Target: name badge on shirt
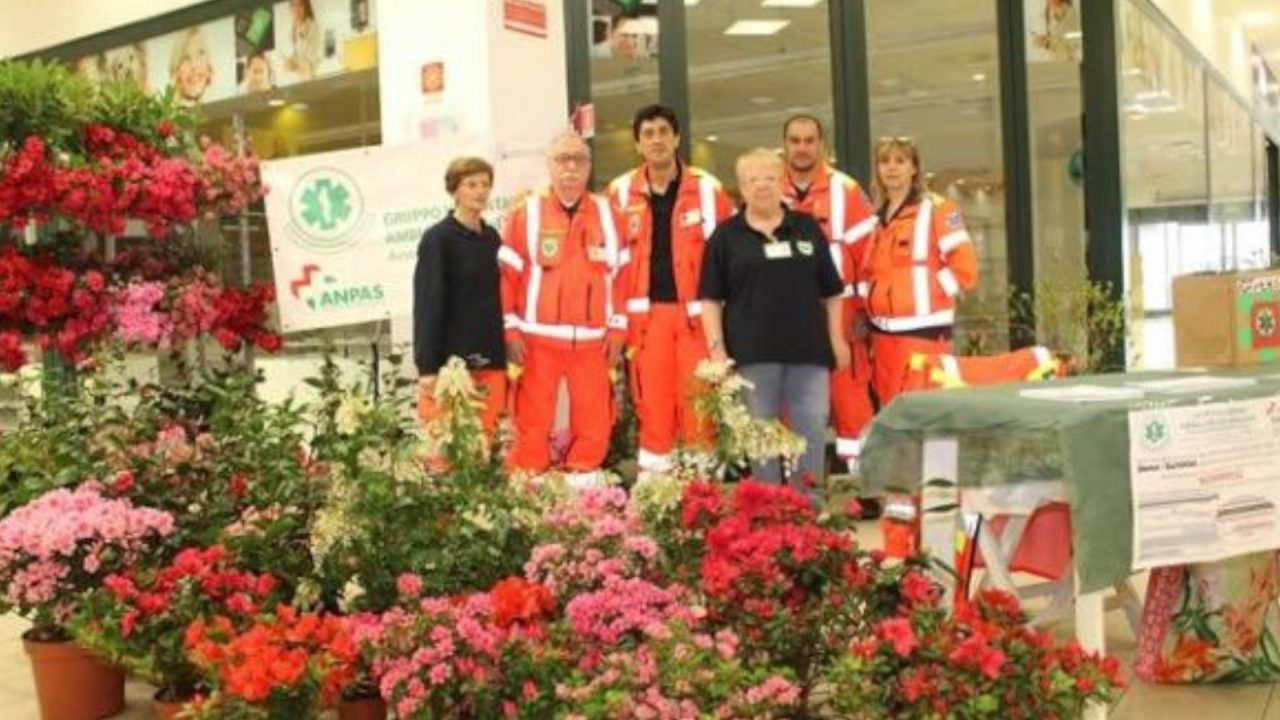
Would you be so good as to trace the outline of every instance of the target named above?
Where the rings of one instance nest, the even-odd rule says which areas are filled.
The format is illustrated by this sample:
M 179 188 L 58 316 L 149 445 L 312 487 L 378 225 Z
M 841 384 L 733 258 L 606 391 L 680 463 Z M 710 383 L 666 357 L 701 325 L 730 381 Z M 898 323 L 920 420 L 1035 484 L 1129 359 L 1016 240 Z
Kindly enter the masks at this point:
M 765 244 L 764 249 L 766 259 L 786 259 L 792 257 L 792 250 L 790 244 L 783 242 L 770 242 Z
M 685 212 L 682 218 L 682 225 L 687 227 L 698 224 L 702 221 L 701 212 L 695 209 Z
M 592 245 L 588 247 L 588 256 L 590 261 L 595 262 L 606 263 L 608 259 L 608 254 L 605 247 Z

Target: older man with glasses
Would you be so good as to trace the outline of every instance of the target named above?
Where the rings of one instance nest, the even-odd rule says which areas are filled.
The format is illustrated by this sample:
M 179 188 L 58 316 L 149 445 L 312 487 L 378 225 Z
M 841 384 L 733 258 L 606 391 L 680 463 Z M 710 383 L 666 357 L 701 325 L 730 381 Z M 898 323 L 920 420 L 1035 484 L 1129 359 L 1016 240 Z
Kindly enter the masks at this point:
M 508 361 L 524 368 L 516 389 L 515 410 L 516 438 L 509 461 L 513 467 L 533 472 L 547 471 L 551 463 L 550 438 L 561 380 L 568 385 L 571 441 L 565 463 L 572 485 L 591 486 L 608 450 L 613 416 L 610 370 L 621 358 L 628 326 L 625 305 L 629 256 L 620 236 L 621 218 L 605 197 L 586 192 L 591 170 L 590 149 L 581 137 L 565 132 L 552 141 L 546 153 L 550 187 L 532 194 L 509 216 L 499 259 L 503 266 L 503 305 Z

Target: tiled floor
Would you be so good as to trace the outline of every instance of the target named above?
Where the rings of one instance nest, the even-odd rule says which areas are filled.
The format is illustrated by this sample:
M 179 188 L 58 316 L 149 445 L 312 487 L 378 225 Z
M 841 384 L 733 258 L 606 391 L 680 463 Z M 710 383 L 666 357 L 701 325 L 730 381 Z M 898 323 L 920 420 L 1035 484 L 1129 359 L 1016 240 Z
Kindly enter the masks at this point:
M 1110 715 L 1111 720 L 1280 720 L 1280 689 L 1273 685 L 1205 686 L 1155 686 L 1135 683 L 1123 696 Z M 28 624 L 13 615 L 0 616 L 0 720 L 39 720 L 31 674 L 19 637 Z M 1114 653 L 1128 666 L 1132 663 L 1136 647 L 1135 636 L 1120 612 L 1112 612 L 1107 619 L 1107 638 L 1109 650 Z M 125 720 L 145 720 L 153 717 L 150 705 L 151 688 L 143 684 L 130 683 L 127 688 L 127 706 L 125 712 L 115 717 Z M 868 523 L 858 532 L 864 545 L 878 544 L 878 534 L 873 523 Z M 1063 636 L 1071 634 L 1071 626 L 1067 623 L 1052 628 Z

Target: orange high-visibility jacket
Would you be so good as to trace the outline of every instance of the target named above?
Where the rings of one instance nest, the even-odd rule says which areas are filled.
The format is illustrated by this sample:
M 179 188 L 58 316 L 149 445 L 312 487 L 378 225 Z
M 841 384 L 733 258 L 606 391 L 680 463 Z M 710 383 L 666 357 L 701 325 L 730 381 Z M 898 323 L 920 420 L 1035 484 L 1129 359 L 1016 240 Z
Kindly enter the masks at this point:
M 905 390 L 923 390 L 1018 382 L 1038 381 L 1060 376 L 1063 370 L 1061 364 L 1047 348 L 1040 346 L 1033 346 L 1001 354 L 986 356 L 968 356 L 912 354 Z
M 529 196 L 508 217 L 498 258 L 503 270 L 502 296 L 505 328 L 509 339 L 518 334 L 573 343 L 602 340 L 608 331 L 626 334 L 627 318 L 623 308 L 629 279 L 629 254 L 618 231 L 622 220 L 603 195 L 584 194 L 572 216 L 547 189 Z
M 828 238 L 833 259 L 845 285 L 844 295 L 854 308 L 860 308 L 862 303 L 855 293 L 857 270 L 873 232 L 878 224 L 878 218 L 870 201 L 856 180 L 842 172 L 824 165 L 816 171 L 806 194 L 801 198 L 790 175 L 784 183 L 784 199 L 792 209 L 809 214 L 818 220 Z
M 880 330 L 893 333 L 948 326 L 954 323 L 956 296 L 976 286 L 978 274 L 975 252 L 960 211 L 951 201 L 932 193 L 925 193 L 915 201 L 902 206 L 897 214 L 876 231 L 858 274 L 858 294 L 864 298 L 871 323 Z
M 705 170 L 684 164 L 673 209 L 671 234 L 673 271 L 678 300 L 691 318 L 702 313 L 697 292 L 705 246 L 718 222 L 735 212 L 732 203 L 717 179 Z M 652 223 L 649 201 L 650 187 L 643 165 L 618 177 L 610 183 L 610 195 L 627 222 L 625 236 L 633 258 L 626 308 L 631 317 L 633 335 L 642 331 L 649 308 L 649 294 Z

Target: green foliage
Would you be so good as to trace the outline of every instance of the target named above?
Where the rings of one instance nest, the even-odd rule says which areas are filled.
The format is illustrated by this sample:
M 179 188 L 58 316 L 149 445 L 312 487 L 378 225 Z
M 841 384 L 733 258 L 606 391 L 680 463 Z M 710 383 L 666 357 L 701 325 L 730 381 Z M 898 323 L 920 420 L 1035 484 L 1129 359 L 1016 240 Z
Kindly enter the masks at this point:
M 93 118 L 95 91 L 89 83 L 60 64 L 36 60 L 32 62 L 0 61 L 0 148 L 17 145 L 31 135 L 40 135 L 54 150 L 71 151 L 80 147 L 79 128 Z
M 984 355 L 1002 352 L 1007 345 L 1006 335 L 1029 338 L 1067 359 L 1068 374 L 1089 374 L 1121 369 L 1112 367 L 1109 361 L 1117 348 L 1123 348 L 1127 337 L 1127 310 L 1123 299 L 1114 294 L 1109 284 L 1078 279 L 1078 281 L 1038 281 L 1031 292 L 1013 290 L 1010 296 L 971 296 L 964 299 L 960 307 L 957 337 L 958 352 L 968 355 Z
M 83 154 L 82 127 L 91 124 L 99 124 L 127 132 L 157 147 L 166 148 L 173 154 L 185 153 L 197 148 L 193 133 L 196 123 L 195 111 L 181 106 L 172 90 L 152 96 L 134 83 L 114 80 L 97 87 L 62 64 L 37 60 L 33 61 L 0 61 L 0 155 L 5 147 L 16 147 L 31 136 L 40 136 L 52 152 L 65 152 L 74 156 Z M 164 122 L 172 123 L 174 133 L 169 138 L 162 137 L 157 128 Z
M 427 593 L 444 595 L 485 588 L 507 575 L 518 574 L 531 546 L 532 510 L 527 508 L 528 499 L 509 483 L 499 455 L 491 451 L 478 420 L 476 394 L 462 365 L 445 367 L 437 378 L 442 413 L 428 430 L 426 442 L 416 431 L 405 383 L 393 368 L 383 386 L 389 390 L 373 400 L 357 387 L 344 387 L 333 362 L 327 358 L 320 377 L 311 383 L 320 393 L 310 415 L 316 420 L 311 444 L 315 461 L 327 468 L 329 493 L 311 531 L 321 597 L 346 609 L 386 610 L 396 600 L 396 578 L 407 571 L 421 576 Z

